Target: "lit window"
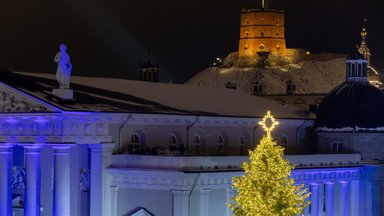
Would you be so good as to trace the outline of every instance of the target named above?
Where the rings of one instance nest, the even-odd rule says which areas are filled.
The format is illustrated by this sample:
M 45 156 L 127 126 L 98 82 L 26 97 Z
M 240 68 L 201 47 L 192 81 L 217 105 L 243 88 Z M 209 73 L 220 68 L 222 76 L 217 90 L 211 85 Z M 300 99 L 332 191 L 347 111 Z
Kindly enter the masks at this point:
M 248 31 L 245 31 L 245 34 L 247 38 L 248 36 Z
M 246 44 L 244 47 L 245 51 L 246 50 L 248 49 L 248 45 Z
M 138 133 L 135 133 L 131 135 L 131 140 L 128 146 L 128 152 L 133 154 L 137 154 L 140 153 L 141 147 L 141 138 Z
M 265 47 L 262 43 L 259 47 L 260 50 L 264 50 L 265 48 Z

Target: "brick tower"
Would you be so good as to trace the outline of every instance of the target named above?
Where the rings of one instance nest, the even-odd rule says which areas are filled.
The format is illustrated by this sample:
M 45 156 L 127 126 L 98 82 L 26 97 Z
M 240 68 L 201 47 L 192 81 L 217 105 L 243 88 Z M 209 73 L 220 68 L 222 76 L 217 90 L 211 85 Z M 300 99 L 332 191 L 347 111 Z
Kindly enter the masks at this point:
M 241 12 L 240 35 L 239 48 L 239 56 L 252 56 L 257 55 L 258 52 L 267 52 L 276 55 L 280 54 L 284 54 L 286 47 L 285 37 L 284 16 L 284 10 L 267 9 L 265 6 L 264 0 L 262 0 L 262 5 L 260 9 L 243 9 Z

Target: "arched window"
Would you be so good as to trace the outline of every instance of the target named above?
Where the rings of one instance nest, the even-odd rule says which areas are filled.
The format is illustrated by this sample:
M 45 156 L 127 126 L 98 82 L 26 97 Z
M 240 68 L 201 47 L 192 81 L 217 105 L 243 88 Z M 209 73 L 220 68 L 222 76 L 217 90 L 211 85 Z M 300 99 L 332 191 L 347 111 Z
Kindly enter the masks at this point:
M 224 139 L 222 135 L 219 135 L 217 138 L 217 153 L 221 155 L 222 154 L 224 154 Z
M 288 146 L 288 139 L 286 135 L 283 135 L 281 141 L 281 146 L 285 148 L 286 147 Z
M 276 22 L 276 26 L 279 26 L 280 24 L 279 19 L 277 19 Z
M 248 49 L 248 45 L 246 44 L 244 47 L 245 51 L 246 50 Z
M 265 48 L 264 44 L 260 44 L 259 48 L 260 50 L 264 50 Z
M 247 26 L 249 24 L 249 20 L 247 19 L 245 21 Z
M 276 38 L 280 37 L 279 36 L 279 31 L 277 31 L 276 34 Z
M 194 150 L 194 154 L 196 155 L 200 155 L 201 153 L 201 140 L 199 135 L 197 134 L 195 134 L 193 142 Z
M 177 148 L 177 139 L 175 135 L 173 134 L 172 133 L 169 137 L 169 144 L 168 142 L 169 146 L 169 150 L 171 151 L 175 151 Z
M 139 154 L 141 150 L 141 144 L 142 144 L 140 135 L 138 133 L 134 133 L 131 135 L 131 139 L 130 142 L 128 146 L 128 152 L 132 154 Z
M 244 155 L 245 153 L 245 141 L 246 143 L 245 138 L 242 134 L 240 137 L 239 153 L 239 155 Z
M 245 34 L 247 38 L 248 36 L 248 31 L 245 31 Z
M 260 32 L 260 37 L 264 37 L 264 32 Z

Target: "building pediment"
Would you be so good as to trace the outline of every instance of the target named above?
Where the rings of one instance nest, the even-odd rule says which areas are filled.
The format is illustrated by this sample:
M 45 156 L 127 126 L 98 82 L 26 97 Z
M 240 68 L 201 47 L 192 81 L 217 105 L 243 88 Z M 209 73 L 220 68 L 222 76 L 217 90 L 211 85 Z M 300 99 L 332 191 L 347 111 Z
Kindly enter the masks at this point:
M 39 113 L 54 112 L 58 112 L 54 107 L 27 94 L 12 87 L 0 82 L 0 113 Z

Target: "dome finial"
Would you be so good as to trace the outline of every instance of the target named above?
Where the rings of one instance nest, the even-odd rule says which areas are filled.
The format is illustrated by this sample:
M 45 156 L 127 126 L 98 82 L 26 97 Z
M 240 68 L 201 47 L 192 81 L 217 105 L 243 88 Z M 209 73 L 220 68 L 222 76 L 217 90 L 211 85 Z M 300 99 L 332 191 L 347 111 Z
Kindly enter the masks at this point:
M 367 35 L 366 26 L 367 18 L 364 18 L 363 20 L 363 24 L 361 33 L 360 34 L 362 39 L 359 49 L 358 47 L 358 52 L 365 57 L 363 58 L 368 61 L 368 65 L 370 65 L 370 57 L 371 55 L 370 50 L 367 45 L 366 39 Z

